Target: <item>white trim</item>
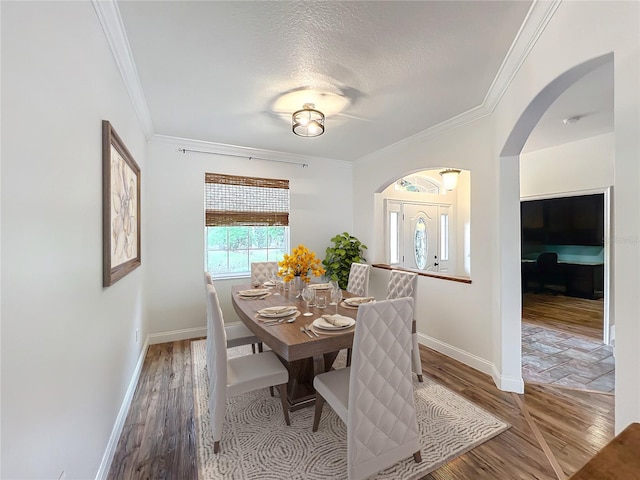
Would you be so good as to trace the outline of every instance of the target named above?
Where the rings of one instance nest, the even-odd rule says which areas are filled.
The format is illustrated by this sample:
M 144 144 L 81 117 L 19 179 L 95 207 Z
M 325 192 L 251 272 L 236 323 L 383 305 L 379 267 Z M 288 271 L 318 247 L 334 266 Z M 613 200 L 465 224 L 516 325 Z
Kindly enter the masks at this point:
M 611 336 L 610 323 L 613 316 L 611 311 L 612 307 L 611 296 L 611 267 L 612 263 L 611 240 L 612 236 L 611 219 L 612 213 L 611 208 L 612 190 L 612 186 L 597 188 L 565 192 L 525 196 L 521 196 L 521 201 L 528 201 L 567 197 L 599 194 L 603 194 L 604 198 L 604 275 L 603 298 L 603 343 L 607 345 L 613 345 L 613 339 Z
M 108 476 L 109 472 L 124 425 L 139 379 L 149 345 L 149 338 L 148 336 L 140 352 L 139 358 L 133 373 L 116 419 L 104 454 L 96 476 L 96 480 L 106 480 Z
M 467 365 L 485 374 L 492 375 L 493 369 L 493 364 L 487 360 L 431 337 L 418 332 L 419 343 L 447 356 Z
M 489 112 L 493 112 L 517 73 L 560 4 L 561 0 L 544 1 L 534 0 L 525 19 L 518 32 L 483 101 L 483 105 Z
M 126 89 L 131 99 L 135 111 L 146 138 L 150 140 L 154 133 L 153 123 L 128 40 L 116 1 L 91 0 L 123 80 Z
M 522 377 L 516 378 L 503 377 L 496 368 L 494 364 L 482 358 L 424 334 L 418 332 L 419 343 L 428 347 L 440 353 L 456 360 L 481 372 L 491 376 L 495 384 L 500 390 L 509 392 L 524 393 L 524 383 Z
M 203 327 L 198 327 L 151 334 L 148 337 L 148 341 L 149 345 L 153 345 L 157 344 L 190 339 L 192 338 L 205 337 L 207 333 L 207 329 L 204 325 Z
M 446 131 L 478 120 L 492 113 L 560 4 L 561 0 L 544 1 L 534 0 L 490 87 L 481 104 L 414 135 L 360 158 L 381 153 L 386 154 L 409 145 L 418 144 L 431 137 L 441 134 Z M 148 141 L 162 136 L 155 135 L 151 117 L 120 13 L 115 0 L 91 0 L 103 29 L 142 127 Z M 251 156 L 258 156 L 255 152 L 264 152 L 259 155 L 290 155 L 283 152 L 262 151 L 258 149 L 247 149 L 254 152 Z M 233 148 L 245 149 L 241 147 L 206 142 L 220 149 Z
M 501 375 L 493 364 L 491 375 L 496 385 L 499 389 L 503 391 L 512 392 L 520 394 L 524 393 L 524 382 L 522 376 L 518 377 L 506 377 Z

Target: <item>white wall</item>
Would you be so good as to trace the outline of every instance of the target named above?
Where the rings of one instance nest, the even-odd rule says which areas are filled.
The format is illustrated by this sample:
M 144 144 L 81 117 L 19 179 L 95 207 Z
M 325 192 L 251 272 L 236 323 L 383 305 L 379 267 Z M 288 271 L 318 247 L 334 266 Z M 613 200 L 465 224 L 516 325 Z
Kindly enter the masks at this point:
M 522 389 L 520 359 L 520 328 L 519 165 L 518 156 L 532 128 L 547 107 L 537 110 L 535 105 L 543 89 L 566 71 L 588 60 L 613 52 L 615 83 L 615 174 L 614 205 L 619 205 L 614 214 L 615 242 L 614 263 L 616 291 L 615 305 L 617 334 L 616 397 L 616 431 L 640 418 L 640 305 L 637 293 L 640 288 L 640 219 L 632 205 L 640 205 L 640 147 L 638 138 L 640 102 L 639 4 L 635 2 L 562 2 L 508 87 L 495 110 L 488 116 L 440 134 L 422 135 L 359 159 L 354 169 L 355 234 L 366 242 L 375 243 L 379 226 L 372 197 L 375 191 L 399 173 L 421 169 L 446 162 L 471 171 L 473 182 L 471 193 L 471 265 L 473 284 L 467 285 L 425 278 L 420 278 L 417 311 L 419 333 L 438 348 L 454 352 L 470 364 L 489 366 L 499 386 L 513 390 Z M 519 147 L 510 134 L 514 131 L 521 136 Z
M 290 179 L 290 246 L 303 244 L 323 259 L 331 238 L 339 233 L 352 231 L 353 201 L 351 188 L 352 178 L 352 167 L 350 163 L 321 159 L 302 159 L 292 156 L 289 160 L 309 162 L 306 168 L 297 165 L 198 153 L 179 153 L 178 147 L 190 147 L 184 143 L 157 140 L 149 144 L 147 186 L 148 195 L 145 199 L 149 209 L 149 252 L 145 283 L 148 287 L 148 308 L 152 333 L 169 332 L 184 329 L 204 328 L 206 324 L 203 281 L 204 261 L 204 173 L 209 172 L 286 179 Z M 214 281 L 219 292 L 225 321 L 238 321 L 230 302 L 231 285 L 249 283 L 249 277 L 242 279 Z M 214 145 L 190 143 L 192 149 L 215 151 Z M 263 157 L 269 154 L 259 155 L 254 150 L 253 155 Z
M 595 189 L 603 189 L 614 184 L 614 173 L 615 153 L 614 149 L 615 137 L 613 133 L 607 133 L 578 141 L 552 147 L 520 155 L 520 197 L 556 194 Z
M 144 191 L 146 143 L 92 5 L 88 2 L 2 2 L 2 203 L 2 387 L 2 479 L 58 479 L 64 469 L 67 479 L 94 479 L 142 347 L 133 340 L 136 327 L 144 335 L 142 278 L 146 262 L 143 248 L 142 266 L 109 288 L 102 289 L 102 243 L 101 210 L 102 153 L 101 120 L 110 120 L 140 166 Z
M 386 149 L 358 160 L 354 166 L 354 210 L 358 213 L 354 218 L 354 231 L 379 257 L 370 259 L 372 263 L 384 262 L 381 229 L 381 202 L 374 203 L 375 192 L 390 181 L 411 171 L 426 170 L 449 164 L 467 171 L 473 180 L 470 190 L 472 284 L 468 284 L 427 277 L 419 277 L 416 311 L 417 328 L 423 342 L 430 346 L 469 363 L 490 374 L 492 353 L 491 322 L 494 317 L 494 306 L 492 301 L 493 275 L 491 264 L 493 239 L 495 232 L 495 216 L 491 212 L 496 201 L 492 168 L 490 164 L 492 146 L 486 142 L 492 137 L 491 124 L 485 119 L 429 139 L 426 143 L 409 142 Z M 371 276 L 372 291 L 384 291 L 385 274 L 374 269 Z

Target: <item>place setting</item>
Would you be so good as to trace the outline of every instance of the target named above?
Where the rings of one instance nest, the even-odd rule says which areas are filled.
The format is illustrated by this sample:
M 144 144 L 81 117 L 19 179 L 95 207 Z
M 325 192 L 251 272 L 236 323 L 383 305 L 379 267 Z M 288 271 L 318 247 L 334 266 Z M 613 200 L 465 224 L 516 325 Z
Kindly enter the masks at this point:
M 355 319 L 339 314 L 326 314 L 312 321 L 310 325 L 313 332 L 321 334 L 330 335 L 341 334 L 351 330 L 355 323 Z
M 272 294 L 270 290 L 266 288 L 255 288 L 253 289 L 241 290 L 237 292 L 238 296 L 243 299 L 250 300 L 261 300 Z
M 284 323 L 292 323 L 300 315 L 300 311 L 294 306 L 290 305 L 288 306 L 271 306 L 257 310 L 256 318 L 266 326 L 269 326 Z
M 340 305 L 345 308 L 352 309 L 356 309 L 363 304 L 375 302 L 375 297 L 351 297 L 343 299 Z

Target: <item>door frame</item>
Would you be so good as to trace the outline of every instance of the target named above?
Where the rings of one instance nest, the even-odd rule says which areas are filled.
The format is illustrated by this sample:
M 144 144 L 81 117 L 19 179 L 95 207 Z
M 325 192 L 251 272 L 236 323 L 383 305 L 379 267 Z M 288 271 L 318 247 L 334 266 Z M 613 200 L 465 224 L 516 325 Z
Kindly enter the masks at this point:
M 598 194 L 604 194 L 604 288 L 603 297 L 604 301 L 603 310 L 603 343 L 607 345 L 611 345 L 615 339 L 615 325 L 610 326 L 610 310 L 612 303 L 610 300 L 611 286 L 610 280 L 611 276 L 611 210 L 612 186 L 607 187 L 549 194 L 521 196 L 520 201 L 529 201 L 556 198 L 576 196 Z

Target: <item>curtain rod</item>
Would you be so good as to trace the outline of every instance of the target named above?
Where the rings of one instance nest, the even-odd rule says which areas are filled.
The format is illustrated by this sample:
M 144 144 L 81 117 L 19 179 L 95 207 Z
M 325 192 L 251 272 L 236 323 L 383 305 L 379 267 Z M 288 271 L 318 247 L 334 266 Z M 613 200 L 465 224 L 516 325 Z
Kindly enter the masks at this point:
M 206 151 L 190 149 L 182 148 L 178 148 L 178 151 L 184 154 L 188 152 L 208 154 L 222 156 L 234 157 L 239 158 L 245 158 L 249 160 L 259 160 L 273 162 L 298 165 L 303 167 L 301 168 L 306 168 L 310 165 L 308 163 L 304 163 L 292 161 L 271 159 L 242 155 L 231 154 Z

